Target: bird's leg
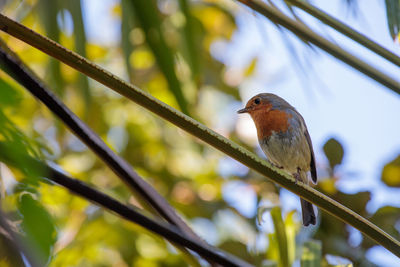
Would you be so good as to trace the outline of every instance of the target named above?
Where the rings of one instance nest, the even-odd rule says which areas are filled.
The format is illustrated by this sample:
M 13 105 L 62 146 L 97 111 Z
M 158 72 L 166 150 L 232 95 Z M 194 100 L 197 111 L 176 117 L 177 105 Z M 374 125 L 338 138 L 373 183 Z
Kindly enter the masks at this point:
M 283 169 L 283 167 L 281 166 L 277 166 L 279 165 L 272 164 L 273 166 L 279 169 Z
M 297 168 L 297 172 L 293 174 L 293 177 L 295 178 L 295 182 L 297 185 L 298 181 L 301 181 L 300 172 L 300 168 Z
M 283 166 L 281 166 L 277 165 L 269 160 L 268 161 L 269 163 L 275 167 L 279 169 L 283 169 Z
M 297 184 L 300 179 L 299 175 L 296 171 L 296 173 L 293 173 L 293 177 L 295 178 L 295 184 Z

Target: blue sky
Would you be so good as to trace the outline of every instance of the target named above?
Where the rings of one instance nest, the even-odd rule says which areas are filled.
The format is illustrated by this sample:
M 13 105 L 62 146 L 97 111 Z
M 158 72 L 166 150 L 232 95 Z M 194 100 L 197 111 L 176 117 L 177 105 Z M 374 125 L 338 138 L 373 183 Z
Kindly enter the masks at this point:
M 242 84 L 241 91 L 245 101 L 257 93 L 270 92 L 278 94 L 297 108 L 306 120 L 316 151 L 317 165 L 322 166 L 327 163 L 322 152 L 322 145 L 331 137 L 335 137 L 344 145 L 345 151 L 344 163 L 340 171 L 343 176 L 337 186 L 345 192 L 352 193 L 364 190 L 372 191 L 373 197 L 367 208 L 372 212 L 384 205 L 400 206 L 399 190 L 386 187 L 380 181 L 380 173 L 384 164 L 390 161 L 400 154 L 400 145 L 398 115 L 400 111 L 400 96 L 320 50 L 316 48 L 317 54 L 311 51 L 293 37 L 294 47 L 301 57 L 309 59 L 313 70 L 306 72 L 310 78 L 305 86 L 299 80 L 296 67 L 282 40 L 281 35 L 274 26 L 260 17 L 248 12 L 242 12 L 239 18 L 240 28 L 236 45 L 231 54 L 225 54 L 226 60 L 239 65 L 251 55 L 256 54 L 264 59 L 254 79 Z M 388 31 L 383 1 L 368 1 L 368 4 L 361 4 L 357 18 L 348 13 L 342 1 L 318 1 L 319 7 L 335 17 L 340 19 L 395 53 L 400 55 L 400 47 L 393 42 Z M 315 20 L 299 12 L 302 16 L 316 31 L 340 44 L 346 50 L 370 63 L 384 72 L 398 79 L 400 73 L 398 68 L 327 27 L 321 28 Z M 393 266 L 400 263 L 399 259 L 383 248 L 375 247 L 369 251 L 368 258 L 381 266 Z M 282 194 L 283 206 L 287 211 L 298 207 L 298 198 L 283 190 Z M 284 78 L 274 82 L 274 75 L 268 76 L 268 73 L 278 73 L 285 72 Z M 255 136 L 255 129 L 250 126 L 241 128 L 251 132 L 250 136 Z M 261 36 L 259 23 L 266 32 L 265 37 Z M 248 117 L 239 119 L 250 121 Z M 355 232 L 355 239 L 359 238 Z M 319 81 L 315 82 L 317 76 Z
M 252 144 L 256 143 L 255 129 L 249 117 L 236 115 L 235 111 L 252 96 L 261 92 L 270 92 L 278 94 L 298 109 L 305 119 L 314 144 L 318 164 L 321 168 L 327 163 L 322 152 L 322 145 L 331 137 L 335 137 L 344 145 L 345 151 L 344 164 L 339 171 L 343 177 L 337 185 L 342 190 L 349 193 L 368 190 L 373 192 L 373 198 L 367 208 L 372 212 L 383 205 L 391 205 L 400 206 L 399 190 L 386 187 L 380 181 L 380 173 L 383 165 L 400 154 L 400 125 L 398 117 L 400 113 L 400 96 L 320 50 L 311 51 L 290 34 L 287 35 L 303 61 L 305 71 L 310 79 L 302 82 L 298 68 L 282 40 L 282 36 L 276 28 L 262 17 L 255 14 L 242 7 L 238 12 L 237 19 L 239 29 L 229 44 L 225 43 L 215 44 L 214 55 L 227 64 L 232 70 L 241 69 L 248 65 L 251 58 L 256 56 L 260 59 L 255 75 L 250 79 L 244 80 L 239 87 L 244 103 L 235 103 L 227 107 L 221 115 L 224 119 L 219 121 L 216 129 L 222 129 L 237 125 L 243 141 Z M 316 1 L 319 7 L 335 17 L 345 22 L 395 53 L 400 55 L 400 47 L 393 42 L 388 31 L 383 1 L 371 0 L 367 4 L 359 2 L 358 15 L 354 16 L 346 7 L 344 1 Z M 117 43 L 120 37 L 119 21 L 108 14 L 110 7 L 116 0 L 101 1 L 101 5 L 95 0 L 86 0 L 83 8 L 86 13 L 85 20 L 90 40 L 107 44 Z M 389 75 L 398 79 L 400 73 L 398 68 L 332 30 L 326 27 L 320 27 L 316 21 L 299 11 L 302 18 L 319 33 L 340 44 L 343 48 L 365 60 Z M 368 257 L 381 266 L 392 266 L 400 261 L 385 249 L 377 247 L 370 250 Z M 282 191 L 282 199 L 286 210 L 299 208 L 297 197 L 286 191 Z M 254 196 L 249 196 L 251 202 Z

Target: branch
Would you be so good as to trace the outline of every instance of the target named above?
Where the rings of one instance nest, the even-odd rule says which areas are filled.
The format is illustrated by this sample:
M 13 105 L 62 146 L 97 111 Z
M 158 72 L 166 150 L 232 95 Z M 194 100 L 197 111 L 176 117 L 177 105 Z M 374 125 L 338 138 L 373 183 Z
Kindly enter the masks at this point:
M 123 218 L 141 226 L 146 229 L 154 233 L 163 237 L 171 242 L 190 249 L 207 259 L 224 266 L 245 266 L 250 267 L 251 265 L 236 257 L 227 253 L 223 252 L 216 248 L 203 243 L 193 238 L 185 236 L 183 232 L 176 227 L 150 218 L 142 214 L 138 209 L 128 206 L 93 188 L 80 180 L 69 177 L 61 172 L 29 156 L 19 153 L 18 157 L 22 158 L 27 165 L 31 166 L 40 171 L 41 175 L 66 188 L 75 194 L 104 208 L 118 215 Z M 11 149 L 5 142 L 0 142 L 0 159 L 5 162 L 16 167 L 19 167 L 13 159 L 6 156 L 10 153 L 6 153 Z M 0 217 L 1 220 L 1 212 Z
M 307 41 L 324 50 L 333 56 L 368 76 L 378 82 L 400 95 L 400 82 L 387 75 L 355 56 L 319 35 L 313 31 L 304 24 L 298 22 L 292 19 L 273 6 L 266 4 L 259 0 L 237 0 L 250 8 L 266 17 L 273 22 L 284 27 L 292 32 L 297 36 Z M 0 23 L 2 23 L 2 18 L 0 18 Z
M 312 16 L 318 19 L 322 22 L 337 30 L 339 32 L 369 49 L 379 55 L 396 65 L 400 67 L 400 57 L 380 45 L 361 33 L 353 29 L 344 23 L 336 19 L 323 11 L 303 0 L 284 0 L 292 5 L 297 7 L 308 13 Z
M 3 48 L 5 45 L 0 43 L 0 63 L 7 70 L 7 74 L 11 76 L 28 90 L 33 95 L 43 103 L 73 131 L 76 135 L 83 142 L 105 162 L 117 175 L 121 179 L 135 192 L 136 192 L 160 214 L 168 221 L 176 226 L 193 238 L 199 238 L 183 221 L 175 212 L 174 210 L 161 195 L 138 175 L 126 161 L 114 153 L 102 140 L 98 135 L 94 132 L 70 110 L 50 91 L 44 85 L 33 73 L 24 66 L 23 62 L 18 59 L 14 56 L 9 55 L 10 52 L 6 53 Z
M 54 57 L 115 91 L 163 118 L 169 121 L 178 127 L 207 143 L 250 168 L 265 176 L 281 186 L 298 195 L 308 201 L 313 203 L 331 215 L 352 226 L 396 255 L 400 257 L 400 242 L 395 239 L 381 229 L 353 211 L 314 189 L 300 182 L 296 182 L 291 176 L 276 168 L 267 162 L 261 159 L 254 154 L 215 132 L 191 118 L 176 110 L 133 85 L 129 84 L 97 65 L 56 43 L 11 20 L 4 16 L 0 15 L 0 28 L 16 37 Z
M 22 85 L 33 95 L 43 103 L 72 130 L 79 139 L 83 142 L 101 159 L 114 171 L 121 180 L 125 182 L 142 204 L 151 211 L 155 211 L 172 224 L 178 227 L 182 232 L 204 244 L 207 243 L 194 233 L 192 229 L 177 215 L 175 211 L 161 195 L 151 186 L 138 175 L 126 161 L 114 153 L 102 140 L 99 136 L 95 133 L 71 111 L 50 91 L 46 88 L 44 84 L 1 40 L 0 42 L 0 65 L 7 70 L 7 74 L 11 76 Z M 183 248 L 182 252 L 186 255 L 188 260 L 194 261 L 193 257 Z

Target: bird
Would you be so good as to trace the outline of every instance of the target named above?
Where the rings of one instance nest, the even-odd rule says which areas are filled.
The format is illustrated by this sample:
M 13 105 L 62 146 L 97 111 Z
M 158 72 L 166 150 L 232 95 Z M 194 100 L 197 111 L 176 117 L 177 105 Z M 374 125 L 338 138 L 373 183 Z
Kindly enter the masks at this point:
M 311 180 L 316 184 L 317 180 L 317 176 L 314 152 L 310 136 L 303 118 L 297 110 L 281 97 L 271 93 L 261 93 L 251 98 L 243 109 L 238 110 L 237 113 L 248 113 L 254 121 L 257 131 L 258 140 L 261 148 L 269 161 L 275 166 L 283 170 L 294 177 L 296 181 L 301 181 L 308 185 L 308 170 L 311 174 Z M 312 203 L 301 198 L 302 218 L 303 226 L 316 225 L 316 218 Z

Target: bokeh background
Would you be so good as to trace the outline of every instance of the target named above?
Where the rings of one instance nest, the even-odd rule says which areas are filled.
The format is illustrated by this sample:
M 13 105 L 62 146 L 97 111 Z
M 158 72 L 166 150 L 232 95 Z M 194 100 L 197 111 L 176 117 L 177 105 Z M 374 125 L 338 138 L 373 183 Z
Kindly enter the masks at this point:
M 255 94 L 265 92 L 278 94 L 298 109 L 305 119 L 313 141 L 319 177 L 317 189 L 368 218 L 396 238 L 400 239 L 400 145 L 399 130 L 400 99 L 398 95 L 317 48 L 309 46 L 295 36 L 234 1 L 226 0 L 211 1 L 167 0 L 150 1 L 108 0 L 32 0 L 18 1 L 2 1 L 2 13 L 47 36 L 145 90 L 166 103 L 188 114 L 214 130 L 264 157 L 258 146 L 254 124 L 247 115 L 238 116 L 236 112 Z M 23 43 L 2 33 L 0 37 L 60 96 L 65 103 L 160 192 L 201 236 L 210 243 L 258 265 L 273 266 L 279 259 L 276 229 L 269 210 L 274 206 L 280 207 L 287 232 L 291 262 L 298 267 L 302 244 L 311 240 L 318 240 L 326 261 L 334 264 L 351 261 L 356 266 L 397 266 L 400 260 L 385 249 L 364 238 L 359 232 L 325 213 L 319 213 L 320 223 L 314 227 L 301 227 L 298 196 L 278 187 L 263 177 L 92 80 Z M 31 239 L 32 244 L 38 244 L 49 266 L 181 266 L 185 264 L 181 256 L 164 240 L 110 214 L 56 186 L 29 182 L 19 170 L 0 164 L 1 207 Z M 138 204 L 123 183 L 51 114 L 5 74 L 0 72 L 0 136 L 3 141 L 9 135 L 22 139 L 37 155 L 55 163 L 72 175 L 125 202 Z M 400 54 L 398 33 L 393 34 L 393 23 L 387 16 L 387 1 L 312 1 L 315 5 L 358 30 L 396 54 Z M 324 25 L 298 9 L 296 14 L 314 30 L 393 77 L 399 77 L 399 68 Z M 292 16 L 281 0 L 272 2 Z M 30 226 L 47 224 L 45 232 Z

